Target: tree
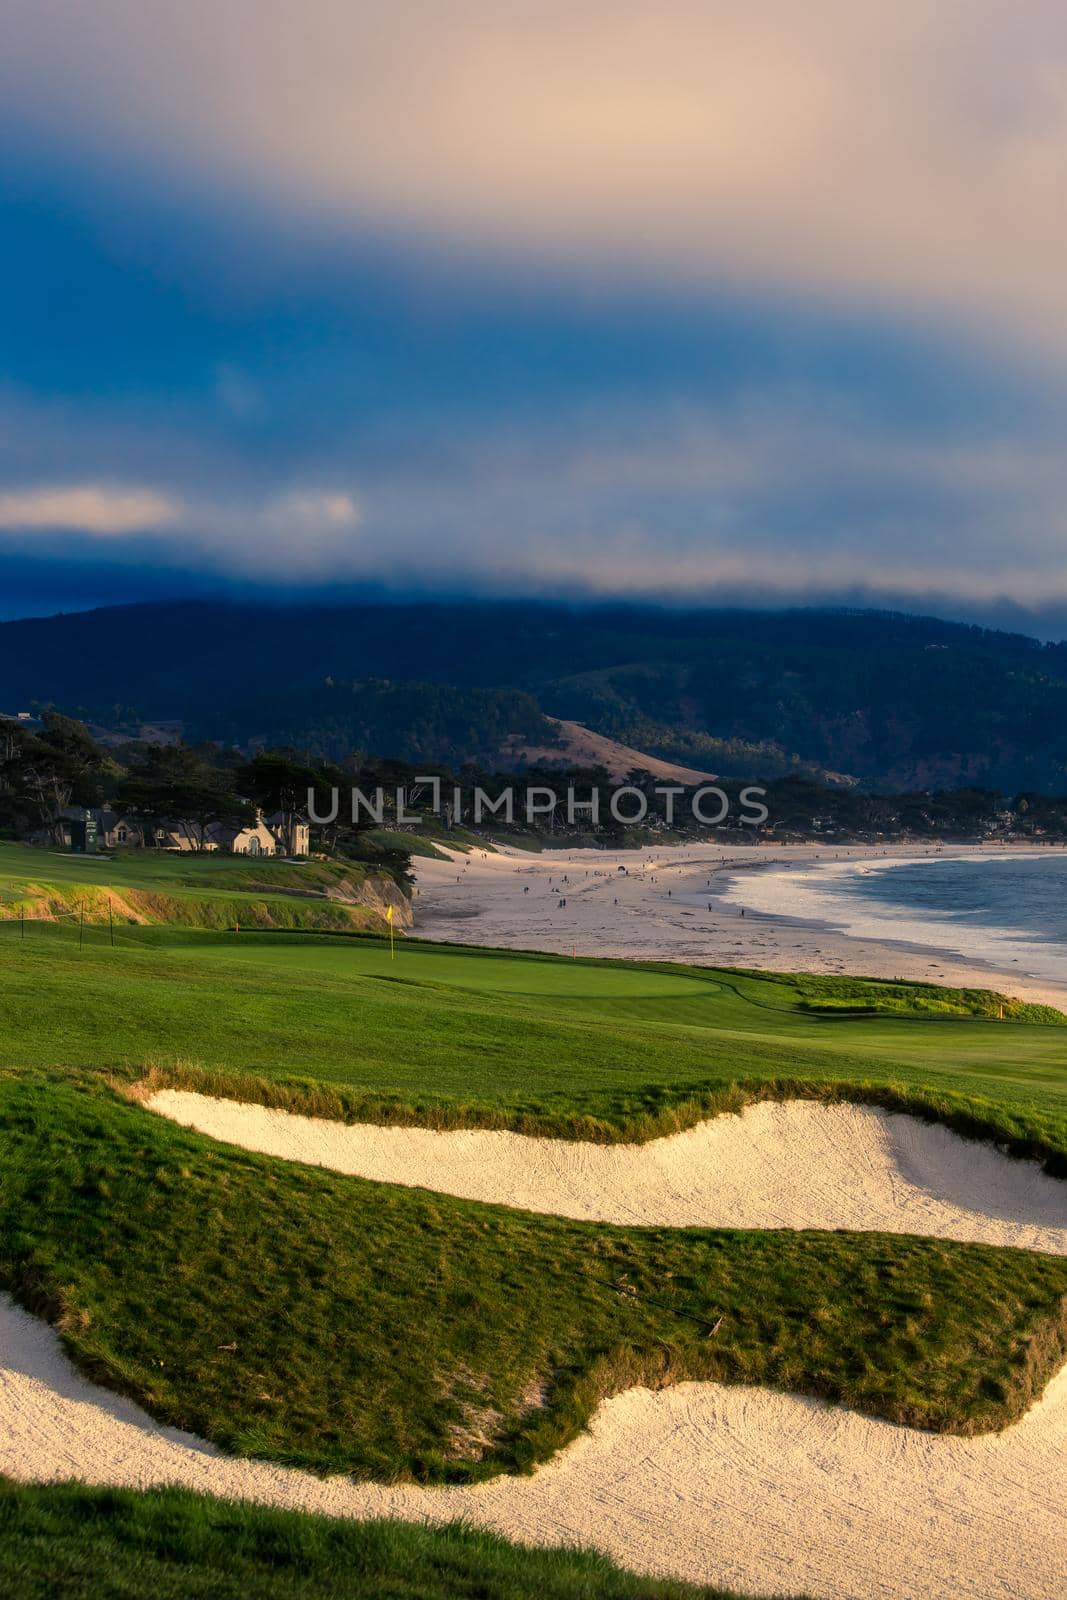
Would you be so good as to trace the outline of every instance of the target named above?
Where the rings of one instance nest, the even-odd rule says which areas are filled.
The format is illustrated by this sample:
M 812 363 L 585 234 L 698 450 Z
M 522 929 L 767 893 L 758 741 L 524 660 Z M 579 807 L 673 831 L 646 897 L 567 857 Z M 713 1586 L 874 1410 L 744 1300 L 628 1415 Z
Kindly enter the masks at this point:
M 63 812 L 72 805 L 90 806 L 100 803 L 100 778 L 110 765 L 109 759 L 80 722 L 52 711 L 44 713 L 41 732 L 5 731 L 3 746 L 3 784 L 11 811 L 33 817 L 49 833 L 54 844 L 63 844 Z
M 196 753 L 181 745 L 171 746 L 151 746 L 118 788 L 115 802 L 124 810 L 146 821 L 155 821 L 166 818 L 192 823 L 196 847 L 203 851 L 207 829 L 214 824 L 244 826 L 254 821 L 254 809 L 235 793 L 228 776 L 207 766 Z
M 286 751 L 262 751 L 237 771 L 236 780 L 239 789 L 264 811 L 281 814 L 285 853 L 290 856 L 295 855 L 295 826 L 297 818 L 307 809 L 309 790 L 320 800 L 325 788 L 322 772 L 292 758 Z

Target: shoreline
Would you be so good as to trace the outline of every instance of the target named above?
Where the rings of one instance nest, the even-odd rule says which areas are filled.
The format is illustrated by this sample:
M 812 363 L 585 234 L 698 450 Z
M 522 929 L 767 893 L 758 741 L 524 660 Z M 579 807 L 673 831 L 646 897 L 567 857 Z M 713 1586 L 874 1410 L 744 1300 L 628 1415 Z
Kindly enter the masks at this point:
M 1021 972 L 939 944 L 851 934 L 830 923 L 744 907 L 728 897 L 731 884 L 747 874 L 829 861 L 852 862 L 991 857 L 991 846 L 917 847 L 913 844 L 839 847 L 805 844 L 773 848 L 672 845 L 638 851 L 578 849 L 535 855 L 508 848 L 450 854 L 448 860 L 417 858 L 413 933 L 424 939 L 638 960 L 667 960 L 696 965 L 743 967 L 936 983 L 952 987 L 995 989 L 1023 1000 L 1067 1009 L 1067 981 Z M 997 847 L 997 856 L 1044 855 L 1046 847 Z

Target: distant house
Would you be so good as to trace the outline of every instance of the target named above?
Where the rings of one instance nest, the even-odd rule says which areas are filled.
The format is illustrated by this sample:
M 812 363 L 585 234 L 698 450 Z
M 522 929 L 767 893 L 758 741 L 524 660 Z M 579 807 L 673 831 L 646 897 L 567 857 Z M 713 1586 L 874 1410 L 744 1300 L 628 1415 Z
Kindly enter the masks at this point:
M 307 856 L 310 850 L 310 827 L 306 818 L 296 815 L 289 818 L 279 812 L 265 818 L 257 811 L 255 823 L 247 825 L 208 824 L 201 833 L 199 826 L 189 819 L 159 818 L 149 821 L 136 820 L 118 811 L 106 808 L 66 807 L 61 816 L 62 846 L 71 849 L 76 837 L 84 842 L 84 824 L 87 818 L 96 823 L 95 848 L 106 851 L 136 848 L 149 848 L 177 852 L 210 852 L 265 857 L 280 855 Z M 35 843 L 56 844 L 51 832 L 41 829 L 31 837 Z
M 141 823 L 137 822 L 121 813 L 105 808 L 95 813 L 98 823 L 98 837 L 102 846 L 108 849 L 144 847 L 144 835 Z
M 310 824 L 306 818 L 298 814 L 288 814 L 281 812 L 275 812 L 264 819 L 275 840 L 278 853 L 293 856 L 307 856 L 310 852 Z
M 251 826 L 231 826 L 218 824 L 210 825 L 206 831 L 208 847 L 222 852 L 260 857 L 275 856 L 278 852 L 278 842 L 274 833 L 263 819 L 261 814 L 257 813 L 257 820 Z
M 201 839 L 198 827 L 190 821 L 175 819 L 156 819 L 146 826 L 145 844 L 158 849 L 185 852 L 197 851 L 201 849 Z M 212 849 L 217 847 L 209 843 L 206 836 L 202 848 Z
M 95 844 L 98 849 L 106 850 L 141 847 L 146 843 L 142 824 L 129 818 L 123 814 L 109 809 L 90 808 L 69 806 L 60 813 L 61 840 L 64 847 L 71 848 L 76 835 L 84 844 L 84 824 L 88 819 L 96 823 Z M 32 842 L 53 844 L 57 842 L 50 831 L 42 829 L 31 835 Z

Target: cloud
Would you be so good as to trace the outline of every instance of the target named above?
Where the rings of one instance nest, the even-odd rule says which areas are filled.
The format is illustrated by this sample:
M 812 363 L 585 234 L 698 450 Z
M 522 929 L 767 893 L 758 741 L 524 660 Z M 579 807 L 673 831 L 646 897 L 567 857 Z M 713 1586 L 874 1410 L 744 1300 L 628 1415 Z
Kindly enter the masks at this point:
M 231 495 L 221 500 L 192 500 L 186 508 L 187 541 L 202 550 L 202 558 L 213 570 L 265 582 L 307 582 L 354 576 L 367 562 L 367 552 L 357 535 L 362 516 L 354 496 L 347 491 L 303 489 L 272 494 L 263 500 Z
M 180 515 L 180 505 L 167 495 L 145 488 L 83 484 L 66 486 L 48 485 L 0 493 L 0 529 L 13 531 L 66 530 L 107 537 L 171 527 Z
M 781 601 L 844 595 L 919 600 L 934 593 L 979 604 L 1007 599 L 1029 608 L 1067 595 L 1061 555 L 1067 540 L 1067 466 L 1057 437 L 1013 440 L 991 436 L 928 440 L 921 428 L 894 430 L 806 395 L 782 395 L 713 410 L 691 405 L 616 412 L 609 420 L 579 413 L 562 417 L 550 436 L 482 434 L 440 476 L 417 479 L 407 472 L 365 485 L 365 575 L 414 584 L 448 583 L 461 574 L 471 586 L 576 595 L 685 598 L 776 598 Z
M 615 275 L 626 268 L 840 299 L 843 295 L 997 319 L 1067 335 L 1067 210 L 1061 205 L 1067 155 L 1067 11 L 1058 0 L 903 0 L 876 8 L 845 0 L 682 0 L 659 8 L 641 0 L 457 0 L 445 7 L 432 0 L 306 0 L 297 17 L 289 0 L 231 0 L 213 7 L 146 0 L 0 0 L 6 20 L 0 94 L 10 114 L 54 145 L 120 162 L 145 154 L 155 170 L 244 202 L 250 197 L 334 224 L 380 222 Z
M 355 499 L 351 494 L 343 492 L 297 492 L 281 496 L 266 512 L 266 519 L 278 526 L 287 527 L 294 525 L 312 529 L 318 528 L 342 530 L 353 529 L 360 521 L 360 513 Z
M 186 560 L 193 551 L 214 571 L 255 575 L 260 581 L 321 578 L 333 569 L 348 570 L 356 555 L 351 538 L 360 521 L 359 507 L 350 492 L 301 489 L 260 498 L 230 496 L 220 499 L 188 497 L 140 486 L 85 485 L 27 487 L 0 493 L 0 532 L 29 537 L 36 548 L 45 535 L 79 536 L 90 541 L 106 540 L 113 550 L 125 540 L 136 559 L 142 559 L 144 539 L 150 535 L 158 558 L 165 561 L 179 552 Z M 160 548 L 160 541 L 168 536 L 174 541 L 170 551 Z
M 1059 411 L 1014 430 L 999 413 L 984 420 L 968 413 L 932 429 L 928 418 L 816 387 L 761 384 L 752 393 L 673 398 L 665 391 L 552 399 L 549 407 L 391 415 L 389 436 L 367 449 L 362 416 L 296 464 L 222 436 L 216 427 L 170 433 L 149 415 L 138 425 L 123 406 L 113 424 L 95 399 L 51 407 L 7 397 L 0 450 L 0 553 L 52 562 L 58 574 L 83 564 L 171 573 L 179 591 L 215 581 L 295 588 L 368 582 L 419 590 L 736 600 L 846 597 L 920 604 L 934 594 L 994 611 L 1002 600 L 1026 608 L 1067 601 L 1062 553 L 1067 543 L 1067 469 Z M 63 461 L 71 483 L 25 482 L 18 464 Z M 94 461 L 108 486 L 76 477 Z M 336 464 L 357 462 L 358 486 Z

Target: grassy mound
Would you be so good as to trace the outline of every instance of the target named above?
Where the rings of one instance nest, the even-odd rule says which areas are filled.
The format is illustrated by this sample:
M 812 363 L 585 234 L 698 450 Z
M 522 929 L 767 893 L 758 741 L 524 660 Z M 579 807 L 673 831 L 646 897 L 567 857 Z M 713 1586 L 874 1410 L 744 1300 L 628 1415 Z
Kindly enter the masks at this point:
M 0 1479 L 0 1589 L 11 1600 L 203 1600 L 421 1600 L 695 1600 L 739 1600 L 724 1591 L 631 1575 L 596 1553 L 517 1546 L 492 1535 L 455 1525 L 436 1530 L 390 1521 L 354 1523 L 225 1503 L 173 1490 L 147 1492 L 95 1491 L 72 1485 L 44 1488 L 19 1486 Z
M 925 983 L 906 983 L 894 980 L 791 974 L 788 979 L 794 986 L 803 1008 L 813 1013 L 950 1017 L 976 1017 L 1067 1027 L 1067 1016 L 1050 1006 L 1010 998 L 992 990 L 955 988 Z
M 154 1416 L 234 1450 L 325 1471 L 426 1481 L 469 1481 L 543 1460 L 578 1434 L 602 1398 L 631 1386 L 694 1379 L 767 1384 L 820 1396 L 899 1422 L 964 1433 L 1001 1427 L 1021 1413 L 1041 1389 L 1067 1350 L 1067 1260 L 1026 1252 L 889 1235 L 617 1228 L 544 1217 L 344 1176 L 235 1151 L 163 1121 L 93 1080 L 29 1071 L 0 1079 L 0 1284 L 56 1324 L 81 1370 L 139 1400 Z

